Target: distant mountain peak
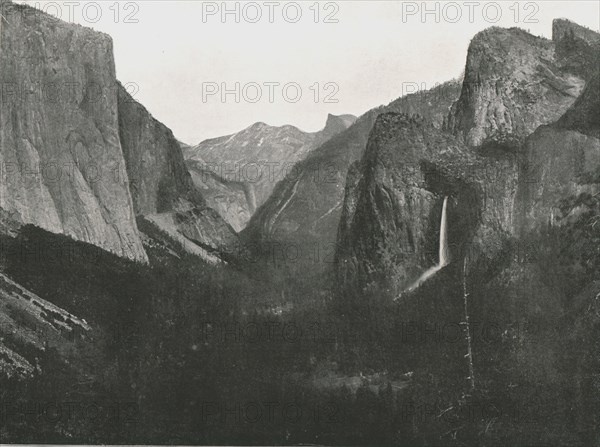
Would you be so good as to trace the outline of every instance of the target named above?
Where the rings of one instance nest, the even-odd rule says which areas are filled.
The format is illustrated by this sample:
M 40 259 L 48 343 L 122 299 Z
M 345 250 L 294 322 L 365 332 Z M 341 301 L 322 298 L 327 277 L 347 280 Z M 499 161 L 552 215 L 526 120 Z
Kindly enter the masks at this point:
M 255 210 L 267 200 L 278 181 L 283 180 L 288 168 L 304 158 L 313 150 L 329 139 L 347 129 L 357 119 L 352 115 L 337 115 L 329 114 L 324 128 L 317 132 L 306 132 L 293 125 L 272 126 L 261 121 L 255 123 L 237 133 L 204 141 L 194 147 L 185 149 L 184 154 L 195 182 L 208 198 L 209 205 L 215 209 L 237 230 L 243 229 Z
M 340 115 L 336 115 L 329 113 L 327 117 L 326 123 L 323 131 L 326 132 L 331 129 L 338 131 L 344 130 L 352 125 L 356 121 L 357 117 L 353 115 L 349 114 Z
M 274 126 L 271 126 L 265 123 L 265 122 L 260 121 L 258 122 L 257 122 L 248 127 L 248 129 L 252 129 L 256 130 L 266 128 L 271 128 Z

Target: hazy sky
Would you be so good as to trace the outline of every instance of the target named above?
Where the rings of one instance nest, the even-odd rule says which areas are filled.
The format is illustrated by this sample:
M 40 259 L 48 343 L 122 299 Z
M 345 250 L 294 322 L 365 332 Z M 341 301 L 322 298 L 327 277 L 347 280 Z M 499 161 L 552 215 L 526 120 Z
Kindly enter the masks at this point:
M 233 12 L 222 18 L 223 2 L 156 0 L 117 3 L 112 1 L 83 2 L 26 0 L 21 2 L 42 7 L 65 20 L 77 22 L 108 33 L 113 37 L 118 78 L 129 86 L 136 99 L 145 105 L 155 117 L 169 126 L 181 141 L 193 144 L 207 138 L 233 133 L 259 120 L 272 125 L 293 124 L 304 130 L 315 131 L 323 127 L 327 113 L 360 115 L 372 107 L 387 103 L 419 85 L 426 88 L 460 75 L 463 71 L 468 43 L 475 33 L 490 26 L 521 27 L 536 35 L 551 37 L 552 18 L 565 17 L 595 30 L 600 28 L 599 1 L 477 2 L 426 2 L 429 13 L 423 17 L 423 2 L 380 1 L 298 2 L 227 2 L 225 7 Z M 222 85 L 233 92 L 222 98 Z M 236 83 L 239 83 L 239 103 L 235 98 Z

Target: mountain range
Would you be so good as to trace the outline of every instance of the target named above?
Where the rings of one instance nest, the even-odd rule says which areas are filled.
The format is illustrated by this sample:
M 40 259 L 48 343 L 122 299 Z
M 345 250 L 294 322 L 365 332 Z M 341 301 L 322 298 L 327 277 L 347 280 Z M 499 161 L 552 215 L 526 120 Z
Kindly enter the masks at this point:
M 357 117 L 329 115 L 322 131 L 308 133 L 290 125 L 275 127 L 259 122 L 234 134 L 207 140 L 193 146 L 182 143 L 117 81 L 112 40 L 106 34 L 55 19 L 27 6 L 3 3 L 0 31 L 0 80 L 3 86 L 0 106 L 0 398 L 19 409 L 34 402 L 127 403 L 138 411 L 135 425 L 112 421 L 101 428 L 83 412 L 53 425 L 3 414 L 2 441 L 31 443 L 248 444 L 487 445 L 505 444 L 596 445 L 598 438 L 600 307 L 600 34 L 564 19 L 554 20 L 551 40 L 514 28 L 489 27 L 472 37 L 462 77 L 397 99 Z M 295 402 L 315 418 L 300 423 L 222 424 L 214 417 L 244 402 Z M 426 408 L 433 418 L 406 415 L 406 408 Z M 332 407 L 340 418 L 328 425 L 320 417 Z M 473 407 L 501 412 L 473 417 Z M 245 330 L 270 328 L 253 338 Z
M 284 178 L 286 174 L 294 168 L 295 163 L 303 159 L 315 148 L 350 126 L 357 119 L 351 115 L 334 116 L 330 114 L 327 119 L 325 127 L 319 132 L 307 133 L 291 125 L 275 127 L 259 122 L 235 134 L 204 141 L 193 147 L 186 146 L 183 150 L 187 165 L 197 186 L 202 190 L 210 206 L 215 209 L 238 231 L 242 230 L 255 212 L 270 196 L 276 184 Z

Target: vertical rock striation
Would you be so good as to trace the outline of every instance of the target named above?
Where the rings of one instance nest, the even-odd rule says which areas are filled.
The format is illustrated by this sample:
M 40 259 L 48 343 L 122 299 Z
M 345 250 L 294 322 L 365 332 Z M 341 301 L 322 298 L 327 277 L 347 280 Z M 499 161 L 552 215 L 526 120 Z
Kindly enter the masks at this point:
M 3 87 L 0 103 L 0 160 L 2 171 L 0 186 L 0 206 L 19 222 L 32 224 L 53 232 L 67 235 L 76 240 L 94 244 L 119 255 L 143 262 L 148 260 L 137 231 L 119 135 L 116 82 L 111 39 L 105 35 L 80 26 L 65 23 L 25 6 L 10 4 L 3 9 L 5 17 L 1 28 L 0 49 L 0 82 Z

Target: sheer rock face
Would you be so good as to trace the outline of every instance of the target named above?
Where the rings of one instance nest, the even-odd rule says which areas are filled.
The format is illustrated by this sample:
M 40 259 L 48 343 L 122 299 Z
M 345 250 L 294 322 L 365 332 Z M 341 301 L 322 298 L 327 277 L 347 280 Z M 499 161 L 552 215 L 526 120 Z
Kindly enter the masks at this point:
M 369 111 L 343 132 L 333 137 L 311 153 L 306 159 L 296 164 L 293 170 L 275 189 L 272 195 L 253 217 L 242 235 L 244 240 L 289 244 L 300 248 L 301 255 L 304 248 L 305 266 L 318 272 L 332 267 L 332 261 L 322 260 L 315 262 L 312 254 L 316 250 L 329 250 L 335 247 L 336 237 L 342 211 L 348 170 L 352 164 L 361 159 L 366 148 L 369 135 L 378 115 L 388 112 L 400 112 L 412 114 L 419 114 L 433 122 L 435 126 L 441 127 L 451 105 L 458 97 L 460 90 L 460 82 L 452 81 L 427 91 L 405 96 L 386 106 Z
M 587 211 L 585 199 L 573 210 L 563 210 L 563 199 L 575 197 L 591 197 L 600 193 L 600 139 L 564 126 L 564 119 L 547 126 L 542 126 L 526 139 L 518 154 L 477 153 L 447 133 L 441 132 L 426 123 L 400 115 L 382 115 L 374 126 L 364 159 L 351 168 L 340 225 L 336 269 L 339 285 L 344 289 L 360 290 L 374 283 L 394 294 L 402 291 L 424 271 L 437 263 L 441 203 L 446 196 L 450 198 L 448 208 L 449 248 L 450 258 L 457 260 L 468 254 L 471 271 L 481 272 L 496 262 L 510 240 L 526 243 L 534 232 L 542 231 Z M 564 116 L 578 116 L 587 122 L 586 111 L 595 109 L 582 102 Z M 584 92 L 589 96 L 599 101 L 600 96 Z M 586 89 L 598 88 L 591 82 Z
M 511 242 L 524 243 L 549 226 L 560 225 L 573 216 L 588 212 L 586 197 L 592 197 L 600 192 L 600 78 L 597 74 L 587 82 L 584 89 L 570 107 L 554 106 L 562 112 L 551 124 L 538 126 L 529 136 L 525 127 L 518 131 L 514 139 L 499 139 L 497 134 L 487 134 L 481 145 L 475 147 L 464 144 L 460 131 L 456 137 L 444 130 L 440 131 L 423 120 L 397 115 L 381 115 L 373 128 L 365 155 L 349 172 L 340 229 L 336 266 L 338 281 L 343 290 L 361 290 L 373 283 L 393 293 L 403 291 L 417 275 L 438 262 L 437 256 L 441 202 L 449 196 L 448 217 L 450 259 L 461 259 L 467 255 L 470 271 L 481 273 L 491 266 L 497 266 L 499 257 Z M 459 107 L 471 107 L 461 98 L 452 110 L 458 116 L 466 116 Z M 577 208 L 564 210 L 563 201 L 580 197 Z M 477 111 L 487 117 L 489 109 L 483 108 Z M 473 122 L 484 123 L 476 113 Z M 523 109 L 517 104 L 513 104 L 518 114 Z M 507 80 L 512 79 L 512 71 L 508 71 Z M 539 98 L 539 103 L 547 103 L 546 98 Z M 539 123 L 541 119 L 534 117 L 532 123 Z M 550 97 L 556 99 L 555 92 L 549 92 Z
M 474 146 L 490 143 L 510 146 L 519 143 L 541 125 L 556 121 L 573 103 L 582 91 L 585 82 L 579 70 L 569 71 L 557 51 L 553 41 L 533 36 L 520 29 L 503 29 L 494 27 L 481 32 L 475 36 L 469 47 L 465 72 L 465 77 L 459 101 L 453 107 L 448 122 L 448 127 L 452 132 L 463 135 L 468 144 Z
M 594 195 L 600 193 L 600 75 L 588 83 L 580 98 L 556 123 L 538 128 L 525 142 L 520 169 L 519 195 L 520 231 L 524 233 L 537 230 L 544 226 L 557 224 L 558 218 L 562 215 L 561 200 L 571 196 L 579 196 L 583 194 Z
M 373 283 L 392 293 L 405 289 L 425 271 L 439 263 L 439 246 L 442 205 L 445 197 L 449 198 L 447 210 L 449 255 L 451 260 L 462 256 L 480 228 L 487 233 L 483 241 L 489 244 L 490 236 L 512 232 L 512 210 L 517 171 L 513 160 L 493 160 L 475 153 L 468 148 L 461 139 L 440 130 L 423 118 L 400 114 L 380 115 L 373 128 L 364 158 L 350 170 L 338 236 L 336 270 L 339 285 L 345 290 L 350 289 L 359 290 Z
M 521 231 L 525 233 L 555 224 L 561 214 L 561 199 L 586 193 L 594 195 L 600 192 L 600 179 L 594 177 L 598 176 L 600 164 L 600 139 L 587 136 L 575 131 L 557 128 L 556 126 L 544 126 L 536 131 L 526 142 L 525 162 L 522 167 L 521 180 L 519 187 L 519 198 Z
M 140 104 L 131 97 L 123 87 L 119 84 L 118 88 L 120 137 L 130 183 L 130 187 L 136 215 L 141 215 L 171 211 L 180 199 L 185 199 L 200 207 L 206 205 L 201 195 L 192 184 L 192 179 L 185 165 L 181 148 L 170 129 L 152 117 L 150 113 Z
M 218 213 L 208 207 L 201 192 L 194 184 L 185 164 L 180 144 L 167 127 L 155 119 L 151 115 L 142 105 L 138 103 L 119 84 L 119 118 L 121 139 L 136 215 L 147 219 L 171 237 L 179 241 L 187 250 L 199 255 L 211 263 L 218 262 L 218 257 L 210 253 L 223 253 L 233 251 L 237 240 L 234 230 L 223 219 Z M 199 246 L 194 248 L 190 242 Z
M 194 147 L 185 148 L 184 153 L 195 183 L 203 191 L 209 205 L 216 210 L 235 228 L 239 231 L 244 228 L 257 208 L 268 199 L 276 185 L 297 162 L 303 159 L 313 150 L 321 144 L 349 127 L 357 118 L 351 115 L 334 116 L 329 114 L 325 128 L 318 132 L 308 133 L 290 125 L 275 127 L 259 122 L 235 134 L 207 140 Z
M 450 129 L 464 136 L 468 144 L 475 145 L 474 152 L 488 159 L 481 210 L 481 222 L 473 238 L 473 259 L 490 261 L 501 252 L 508 238 L 524 238 L 527 231 L 536 230 L 554 222 L 560 200 L 586 190 L 580 184 L 597 163 L 597 146 L 592 137 L 597 135 L 598 110 L 597 63 L 600 56 L 599 35 L 569 21 L 557 20 L 554 24 L 553 42 L 537 38 L 517 29 L 504 30 L 493 28 L 477 35 L 473 40 L 467 60 L 466 75 L 461 97 L 453 107 L 449 119 Z
M 143 262 L 148 261 L 137 230 L 119 136 L 115 71 L 111 41 L 108 36 L 79 26 L 63 23 L 38 11 L 29 14 L 22 11 L 33 11 L 26 7 L 11 4 L 3 9 L 5 17 L 1 26 L 0 45 L 0 78 L 3 88 L 0 104 L 0 157 L 2 165 L 2 181 L 0 185 L 0 207 L 11 214 L 12 218 L 23 223 L 30 223 L 50 231 L 67 235 L 76 240 L 91 243 L 119 255 Z
M 343 281 L 353 280 L 384 283 L 388 277 L 403 284 L 416 279 L 421 271 L 438 261 L 431 256 L 437 247 L 427 247 L 430 230 L 436 231 L 431 223 L 441 214 L 434 209 L 443 198 L 428 189 L 425 169 L 421 169 L 421 161 L 440 146 L 449 147 L 460 144 L 450 135 L 442 135 L 431 125 L 422 120 L 405 115 L 385 114 L 379 116 L 373 128 L 361 166 L 362 178 L 357 181 L 356 171 L 351 171 L 340 225 L 337 261 Z
M 127 258 L 147 263 L 147 258 L 136 223 L 136 217 L 175 213 L 188 217 L 172 220 L 195 228 L 195 234 L 203 231 L 202 226 L 213 218 L 187 170 L 179 144 L 169 129 L 152 117 L 148 111 L 134 100 L 116 80 L 111 40 L 108 36 L 77 25 L 67 24 L 31 8 L 10 4 L 1 28 L 0 74 L 3 86 L 1 106 L 0 151 L 3 180 L 0 185 L 0 207 L 16 221 L 32 224 L 52 232 L 65 234 L 76 240 L 90 243 Z M 212 244 L 218 248 L 233 237 L 233 230 L 223 222 L 211 222 L 204 238 L 204 243 L 217 236 Z M 197 224 L 187 212 L 194 208 L 194 216 L 202 215 L 202 224 Z M 223 231 L 215 234 L 216 226 Z
M 597 118 L 600 117 L 600 73 L 597 72 L 595 77 L 591 78 L 582 94 L 573 105 L 561 118 L 556 124 L 557 128 L 573 130 L 585 135 L 597 138 L 600 138 L 600 120 Z M 600 50 L 598 54 L 600 57 Z

